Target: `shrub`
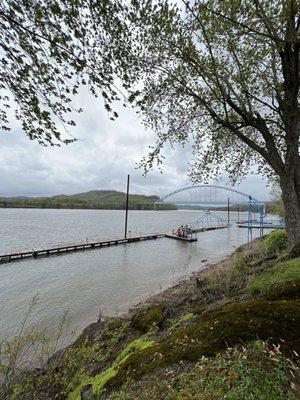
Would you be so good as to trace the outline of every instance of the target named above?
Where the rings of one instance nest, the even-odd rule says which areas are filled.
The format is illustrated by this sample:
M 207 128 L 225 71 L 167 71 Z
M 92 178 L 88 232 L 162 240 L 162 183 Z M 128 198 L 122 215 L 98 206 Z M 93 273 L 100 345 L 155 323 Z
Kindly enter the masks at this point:
M 284 251 L 287 247 L 287 235 L 285 230 L 281 229 L 272 232 L 265 237 L 261 244 L 261 248 L 266 251 L 272 251 L 280 252 Z

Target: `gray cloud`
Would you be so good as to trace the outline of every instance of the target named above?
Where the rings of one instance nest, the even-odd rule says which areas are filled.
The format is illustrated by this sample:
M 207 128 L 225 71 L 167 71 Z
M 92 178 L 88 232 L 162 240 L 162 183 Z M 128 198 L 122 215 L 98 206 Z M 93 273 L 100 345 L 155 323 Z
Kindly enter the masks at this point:
M 117 110 L 120 117 L 115 121 L 111 121 L 103 107 L 102 102 L 93 98 L 86 92 L 82 92 L 77 100 L 78 105 L 84 107 L 84 112 L 77 117 L 77 127 L 73 128 L 71 133 L 77 138 L 78 142 L 58 148 L 45 148 L 30 140 L 21 133 L 17 121 L 14 125 L 12 133 L 0 133 L 0 196 L 14 196 L 19 195 L 36 196 L 53 195 L 63 193 L 67 194 L 96 189 L 110 189 L 125 190 L 127 173 L 131 173 L 131 192 L 147 194 L 164 194 L 177 188 L 191 184 L 187 179 L 188 164 L 191 154 L 190 146 L 183 148 L 179 146 L 174 150 L 169 148 L 165 150 L 166 159 L 163 165 L 163 175 L 157 170 L 150 172 L 146 178 L 142 176 L 142 169 L 136 169 L 136 163 L 147 153 L 149 146 L 155 142 L 155 135 L 147 131 L 142 125 L 134 111 L 118 105 Z M 260 199 L 266 199 L 270 191 L 265 182 L 258 176 L 250 175 L 238 189 Z M 225 177 L 219 184 L 228 185 Z

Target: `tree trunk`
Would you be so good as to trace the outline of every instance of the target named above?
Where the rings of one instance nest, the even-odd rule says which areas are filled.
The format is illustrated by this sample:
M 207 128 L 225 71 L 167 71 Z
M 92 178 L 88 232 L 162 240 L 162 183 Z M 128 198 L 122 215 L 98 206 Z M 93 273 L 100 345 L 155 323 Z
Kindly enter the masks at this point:
M 288 174 L 280 177 L 280 184 L 282 191 L 282 198 L 285 209 L 286 219 L 285 217 L 286 225 L 286 230 L 288 237 L 288 252 L 290 257 L 296 257 L 300 256 L 300 197 L 298 189 L 299 187 L 298 177 L 298 173 L 293 174 L 295 175 Z

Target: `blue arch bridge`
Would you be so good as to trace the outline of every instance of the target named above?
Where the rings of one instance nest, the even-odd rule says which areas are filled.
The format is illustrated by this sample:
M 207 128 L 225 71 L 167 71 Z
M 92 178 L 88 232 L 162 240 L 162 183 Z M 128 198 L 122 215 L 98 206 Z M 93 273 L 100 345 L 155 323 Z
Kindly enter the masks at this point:
M 284 220 L 267 220 L 265 212 L 265 203 L 248 194 L 243 193 L 232 188 L 215 185 L 196 185 L 178 189 L 162 197 L 154 203 L 157 210 L 164 205 L 174 205 L 180 208 L 189 208 L 202 210 L 197 220 L 183 227 L 180 227 L 173 233 L 175 237 L 179 235 L 187 238 L 193 233 L 208 229 L 215 229 L 227 227 L 234 225 L 239 227 L 248 229 L 248 241 L 252 240 L 252 229 L 259 229 L 262 237 L 264 229 L 276 229 L 284 227 Z M 227 210 L 227 218 L 222 218 L 211 210 Z M 233 222 L 231 216 L 233 209 L 237 214 L 237 220 Z

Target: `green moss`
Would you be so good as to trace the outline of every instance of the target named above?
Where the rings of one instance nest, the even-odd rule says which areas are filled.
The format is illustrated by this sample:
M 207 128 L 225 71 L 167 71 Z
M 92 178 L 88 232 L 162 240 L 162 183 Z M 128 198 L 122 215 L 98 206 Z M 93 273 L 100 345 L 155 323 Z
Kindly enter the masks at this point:
M 160 303 L 151 307 L 144 313 L 137 314 L 132 317 L 132 327 L 143 332 L 147 332 L 154 326 L 152 325 L 160 326 L 164 320 L 163 307 Z
M 116 359 L 115 364 L 122 364 L 128 357 L 128 356 L 137 351 L 139 351 L 147 348 L 152 346 L 156 343 L 155 342 L 150 340 L 146 340 L 142 338 L 139 338 L 129 344 Z
M 184 322 L 188 321 L 192 319 L 195 319 L 196 317 L 191 311 L 190 313 L 184 314 L 181 318 L 177 320 L 173 320 L 169 328 L 169 330 L 174 330 Z
M 256 294 L 261 293 L 269 289 L 273 286 L 282 283 L 294 280 L 300 279 L 300 258 L 296 258 L 291 260 L 281 262 L 253 277 L 250 281 L 248 285 L 248 291 L 252 294 Z
M 121 353 L 116 359 L 112 366 L 107 369 L 103 372 L 99 374 L 92 378 L 89 378 L 85 380 L 69 395 L 68 400 L 80 400 L 81 396 L 81 392 L 82 388 L 88 385 L 92 385 L 93 389 L 93 394 L 96 396 L 100 396 L 102 391 L 105 386 L 113 377 L 117 375 L 118 370 L 119 366 L 123 364 L 127 359 L 131 355 L 136 352 L 146 349 L 154 345 L 155 343 L 154 341 L 146 340 L 142 338 L 139 338 L 128 345 Z
M 264 293 L 263 298 L 267 300 L 294 299 L 300 299 L 300 279 L 299 279 L 295 281 L 290 281 L 279 284 L 272 288 L 268 290 Z
M 109 386 L 117 385 L 118 386 L 127 380 L 135 379 L 160 367 L 175 364 L 182 360 L 197 361 L 203 355 L 212 356 L 229 346 L 242 342 L 247 342 L 259 338 L 265 340 L 272 338 L 272 343 L 278 343 L 283 339 L 287 348 L 300 352 L 300 300 L 267 302 L 265 299 L 238 304 L 227 305 L 205 316 L 198 322 L 187 328 L 172 332 L 168 337 L 152 347 L 133 354 L 126 359 L 119 369 L 117 375 L 110 380 Z

